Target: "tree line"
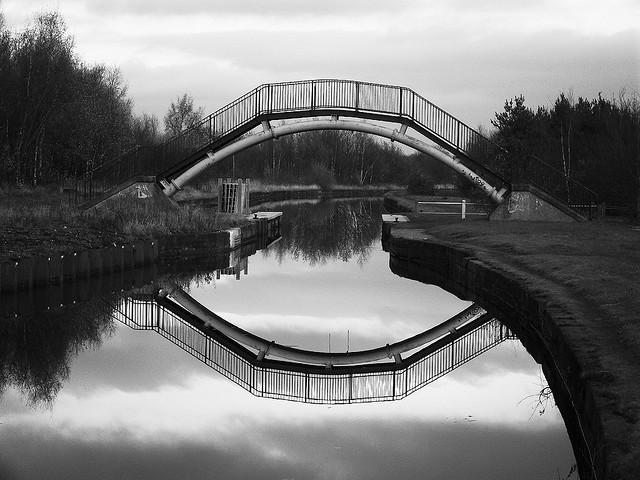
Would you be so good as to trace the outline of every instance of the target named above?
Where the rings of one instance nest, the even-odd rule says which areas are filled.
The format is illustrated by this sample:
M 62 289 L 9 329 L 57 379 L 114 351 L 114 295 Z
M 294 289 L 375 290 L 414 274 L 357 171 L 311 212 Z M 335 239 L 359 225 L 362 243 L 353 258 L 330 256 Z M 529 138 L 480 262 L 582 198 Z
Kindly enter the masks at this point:
M 18 34 L 12 34 L 0 19 L 0 141 L 0 174 L 5 182 L 36 185 L 73 172 L 86 171 L 107 158 L 119 155 L 128 147 L 128 135 L 132 125 L 131 102 L 126 96 L 126 89 L 117 70 L 100 65 L 90 66 L 83 64 L 74 53 L 73 39 L 67 34 L 61 17 L 55 13 L 39 15 L 33 24 Z
M 496 130 L 492 136 L 493 140 L 508 150 L 509 154 L 494 162 L 494 168 L 509 178 L 531 177 L 537 167 L 531 160 L 532 155 L 555 167 L 565 177 L 575 179 L 596 192 L 599 201 L 624 208 L 627 213 L 633 213 L 640 218 L 640 97 L 636 91 L 630 96 L 622 91 L 617 98 L 606 99 L 601 95 L 594 99 L 579 97 L 576 101 L 571 94 L 561 93 L 550 107 L 541 106 L 534 109 L 527 107 L 523 95 L 506 101 L 502 112 L 497 113 L 492 123 Z
M 202 118 L 203 110 L 195 107 L 192 96 L 184 94 L 171 103 L 165 116 L 163 131 L 157 117 L 148 114 L 134 115 L 132 101 L 127 95 L 127 88 L 118 70 L 102 65 L 87 65 L 74 53 L 74 43 L 59 13 L 42 13 L 23 31 L 14 34 L 7 28 L 0 11 L 0 170 L 0 182 L 21 185 L 59 182 L 65 177 L 82 175 L 105 163 L 119 158 L 137 146 L 155 145 L 190 128 Z M 574 178 L 597 192 L 601 201 L 640 213 L 640 97 L 636 94 L 615 98 L 575 99 L 570 94 L 561 94 L 550 107 L 528 108 L 522 95 L 506 101 L 502 112 L 497 112 L 492 123 L 496 130 L 488 135 L 510 153 L 486 161 L 507 179 L 526 181 L 540 167 L 530 161 L 531 154 L 557 168 L 565 179 Z M 410 154 L 393 144 L 358 132 L 320 131 L 292 135 L 264 143 L 225 160 L 212 169 L 210 176 L 250 177 L 278 183 L 359 184 L 399 183 L 420 186 L 442 183 L 462 182 L 450 169 L 421 153 Z
M 121 157 L 124 153 L 138 145 L 158 144 L 166 136 L 171 136 L 190 126 L 203 112 L 193 109 L 193 100 L 186 94 L 172 103 L 165 119 L 165 133 L 161 132 L 157 117 L 147 114 L 133 115 L 133 102 L 127 95 L 127 88 L 118 70 L 104 65 L 87 65 L 75 54 L 73 38 L 68 34 L 62 17 L 57 13 L 42 13 L 22 32 L 14 33 L 8 29 L 0 11 L 0 182 L 19 185 L 36 185 L 44 183 L 56 183 L 65 177 L 81 175 L 111 160 Z
M 21 185 L 35 185 L 60 182 L 63 178 L 83 175 L 139 146 L 155 145 L 190 128 L 203 117 L 203 109 L 195 107 L 192 96 L 184 94 L 171 103 L 165 116 L 163 131 L 157 117 L 149 114 L 133 115 L 133 101 L 127 96 L 126 85 L 118 70 L 104 65 L 86 65 L 75 52 L 73 39 L 67 32 L 63 18 L 57 13 L 42 13 L 22 32 L 12 33 L 7 27 L 0 12 L 0 161 L 0 182 Z M 264 144 L 240 154 L 224 163 L 213 174 L 253 177 L 275 182 L 350 183 L 361 184 L 384 183 L 404 183 L 419 174 L 429 177 L 441 175 L 441 168 L 433 161 L 424 162 L 421 155 L 408 155 L 388 142 L 381 142 L 363 134 L 348 132 L 315 132 L 288 137 Z
M 396 145 L 359 132 L 329 130 L 294 134 L 265 142 L 223 160 L 212 168 L 207 176 L 216 177 L 231 177 L 258 178 L 271 183 L 315 183 L 326 189 L 334 184 L 362 185 L 385 184 L 397 184 L 406 185 L 415 178 L 428 179 L 432 181 L 451 181 L 453 174 L 447 167 L 421 153 L 408 154 Z

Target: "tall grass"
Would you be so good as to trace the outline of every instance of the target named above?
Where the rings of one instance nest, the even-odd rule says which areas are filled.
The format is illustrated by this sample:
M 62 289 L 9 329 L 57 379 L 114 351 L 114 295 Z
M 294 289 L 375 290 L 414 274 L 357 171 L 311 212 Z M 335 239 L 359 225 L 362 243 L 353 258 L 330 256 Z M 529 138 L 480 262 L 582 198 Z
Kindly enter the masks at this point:
M 9 187 L 5 185 L 0 185 L 0 226 L 45 226 L 55 221 L 72 221 L 76 216 L 75 210 L 67 204 L 65 197 L 56 190 L 43 187 L 25 188 Z
M 111 202 L 108 208 L 104 207 L 87 213 L 83 217 L 91 228 L 107 231 L 111 231 L 137 238 L 159 236 L 180 233 L 194 233 L 211 232 L 239 225 L 248 221 L 241 215 L 219 213 L 210 209 L 186 205 L 178 207 L 146 203 L 132 203 L 127 200 Z
M 184 206 L 177 207 L 170 204 L 148 203 L 136 203 L 129 200 L 113 201 L 107 206 L 84 213 L 68 203 L 64 195 L 55 190 L 41 187 L 31 188 L 20 188 L 0 186 L 0 229 L 4 226 L 28 228 L 35 227 L 56 229 L 63 226 L 80 230 L 91 229 L 138 238 L 184 233 L 211 232 L 239 225 L 246 221 L 242 215 L 224 214 L 200 207 Z

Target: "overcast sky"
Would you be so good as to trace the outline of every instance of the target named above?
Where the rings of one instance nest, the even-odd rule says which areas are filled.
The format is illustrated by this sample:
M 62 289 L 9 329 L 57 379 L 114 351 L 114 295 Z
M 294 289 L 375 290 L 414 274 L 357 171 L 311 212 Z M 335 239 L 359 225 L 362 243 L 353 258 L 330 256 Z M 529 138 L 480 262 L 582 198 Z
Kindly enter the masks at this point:
M 38 12 L 57 9 L 63 16 L 81 57 L 88 62 L 119 66 L 138 111 L 163 115 L 172 99 L 187 91 L 210 113 L 262 83 L 317 78 L 351 79 L 407 86 L 472 126 L 488 125 L 495 112 L 501 110 L 505 99 L 524 93 L 529 106 L 550 104 L 561 91 L 588 97 L 617 95 L 621 89 L 637 90 L 640 83 L 640 3 L 636 0 L 549 0 L 533 2 L 529 0 L 455 0 L 436 2 L 413 0 L 325 0 L 321 1 L 197 0 L 0 0 L 0 7 L 10 28 L 20 29 Z

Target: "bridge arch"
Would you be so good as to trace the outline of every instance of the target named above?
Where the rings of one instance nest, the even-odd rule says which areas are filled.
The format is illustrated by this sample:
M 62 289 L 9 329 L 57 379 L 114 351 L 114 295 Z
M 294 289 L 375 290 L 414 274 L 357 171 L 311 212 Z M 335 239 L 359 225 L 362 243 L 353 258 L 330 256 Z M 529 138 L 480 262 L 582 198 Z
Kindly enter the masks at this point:
M 398 130 L 360 120 L 345 120 L 333 115 L 331 119 L 316 118 L 298 121 L 273 127 L 268 119 L 262 119 L 263 131 L 246 136 L 215 151 L 211 150 L 206 152 L 206 156 L 190 167 L 165 183 L 164 191 L 166 195 L 171 196 L 206 170 L 222 160 L 241 151 L 272 139 L 297 133 L 321 130 L 338 130 L 353 131 L 375 135 L 401 143 L 423 153 L 443 163 L 466 178 L 482 190 L 496 203 L 501 203 L 507 190 L 505 185 L 495 186 L 463 162 L 460 158 L 450 151 L 442 147 L 431 145 L 422 140 L 406 134 L 407 124 L 402 124 Z
M 270 341 L 244 330 L 220 317 L 201 304 L 179 287 L 166 290 L 160 290 L 157 294 L 157 299 L 164 300 L 168 298 L 196 316 L 200 320 L 235 342 L 254 349 L 259 352 L 258 361 L 262 361 L 267 356 L 274 356 L 286 360 L 304 364 L 321 365 L 327 368 L 338 366 L 356 366 L 387 359 L 393 358 L 396 364 L 404 364 L 403 354 L 447 336 L 455 337 L 459 328 L 472 322 L 477 323 L 485 323 L 493 317 L 478 305 L 474 304 L 436 326 L 402 341 L 372 349 L 340 353 L 333 353 L 304 350 Z
M 149 159 L 135 151 L 116 169 L 130 172 L 129 164 L 138 162 L 137 175 L 154 175 L 166 194 L 170 195 L 211 165 L 229 155 L 272 138 L 300 132 L 331 129 L 347 130 L 373 134 L 396 141 L 425 153 L 441 161 L 479 186 L 496 202 L 500 202 L 511 185 L 491 169 L 489 160 L 503 154 L 504 150 L 478 132 L 408 88 L 404 87 L 347 80 L 320 79 L 267 84 L 263 84 L 206 117 L 188 130 L 170 139 L 151 151 Z M 276 120 L 295 120 L 275 127 L 270 124 Z M 371 121 L 397 125 L 394 129 Z M 115 165 L 109 165 L 107 175 L 111 175 Z M 407 135 L 408 127 L 418 136 Z M 262 123 L 263 131 L 256 131 Z

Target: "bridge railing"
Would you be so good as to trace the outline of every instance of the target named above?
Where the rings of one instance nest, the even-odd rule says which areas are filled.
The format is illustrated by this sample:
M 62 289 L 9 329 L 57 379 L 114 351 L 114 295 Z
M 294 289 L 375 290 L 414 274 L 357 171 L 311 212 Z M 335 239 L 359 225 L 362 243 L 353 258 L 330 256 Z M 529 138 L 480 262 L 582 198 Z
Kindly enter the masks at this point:
M 91 197 L 105 185 L 116 185 L 135 175 L 157 175 L 170 169 L 182 160 L 214 143 L 229 141 L 258 124 L 261 118 L 270 115 L 303 112 L 307 115 L 320 114 L 363 112 L 381 120 L 400 121 L 416 129 L 442 145 L 472 159 L 481 165 L 488 159 L 502 151 L 500 147 L 470 127 L 408 88 L 347 80 L 320 79 L 314 80 L 265 84 L 258 87 L 204 118 L 191 128 L 169 139 L 157 147 L 141 148 L 124 156 L 116 161 L 107 163 L 88 173 L 82 181 L 90 186 L 82 188 Z M 90 184 L 100 184 L 101 188 L 94 188 Z
M 212 145 L 224 145 L 259 124 L 260 120 L 272 116 L 293 116 L 301 112 L 303 116 L 336 114 L 357 116 L 362 115 L 377 119 L 404 123 L 430 138 L 442 147 L 473 160 L 469 166 L 496 187 L 519 182 L 534 184 L 548 193 L 567 203 L 580 213 L 590 218 L 595 210 L 597 199 L 595 193 L 537 157 L 532 157 L 515 171 L 507 164 L 506 181 L 496 172 L 492 160 L 501 157 L 501 162 L 507 158 L 506 151 L 478 132 L 408 88 L 347 80 L 320 79 L 304 81 L 264 84 L 249 92 L 204 118 L 191 128 L 155 147 L 139 147 L 115 161 L 107 163 L 87 174 L 76 186 L 76 197 L 85 201 L 134 176 L 143 175 L 171 175 L 172 169 L 188 167 L 189 157 Z
M 533 155 L 527 155 L 522 163 L 519 171 L 513 172 L 513 183 L 527 183 L 535 186 L 566 204 L 571 208 L 588 219 L 594 219 L 597 215 L 597 205 L 599 200 L 597 193 L 566 174 L 561 170 Z
M 453 340 L 440 341 L 425 353 L 418 352 L 400 369 L 394 364 L 374 364 L 369 372 L 360 368 L 343 367 L 327 370 L 321 367 L 300 366 L 285 362 L 270 362 L 270 366 L 256 362 L 254 353 L 233 343 L 228 344 L 216 338 L 194 323 L 153 300 L 138 300 L 126 298 L 113 307 L 112 316 L 129 327 L 140 330 L 153 330 L 254 395 L 263 397 L 324 404 L 375 402 L 401 399 L 506 340 L 515 338 L 509 330 L 496 320 L 475 324 Z

